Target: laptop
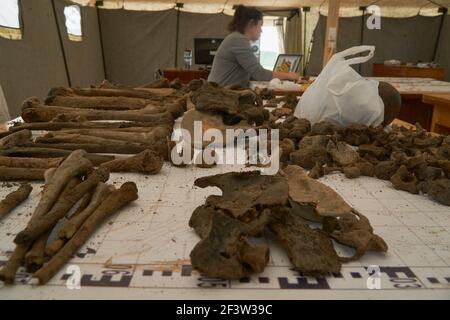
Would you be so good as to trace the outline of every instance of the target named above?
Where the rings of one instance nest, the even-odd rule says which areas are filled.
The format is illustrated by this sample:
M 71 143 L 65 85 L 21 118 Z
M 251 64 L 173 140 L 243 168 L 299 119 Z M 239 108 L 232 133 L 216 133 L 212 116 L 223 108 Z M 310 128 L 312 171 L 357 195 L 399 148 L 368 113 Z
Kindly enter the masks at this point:
M 274 66 L 273 71 L 280 72 L 298 72 L 301 60 L 302 60 L 303 56 L 302 54 L 279 54 L 277 58 L 276 62 Z

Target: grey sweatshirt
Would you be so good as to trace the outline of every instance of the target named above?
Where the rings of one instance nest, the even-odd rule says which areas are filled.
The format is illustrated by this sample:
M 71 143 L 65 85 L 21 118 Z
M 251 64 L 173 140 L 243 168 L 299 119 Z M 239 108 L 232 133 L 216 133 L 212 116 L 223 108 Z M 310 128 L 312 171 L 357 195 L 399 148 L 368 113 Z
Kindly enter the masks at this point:
M 207 81 L 215 82 L 223 86 L 230 85 L 248 86 L 250 79 L 260 81 L 270 81 L 272 78 L 272 71 L 263 68 L 254 54 L 251 48 L 249 40 L 242 34 L 238 32 L 233 32 L 226 37 L 219 47 L 213 62 L 212 68 Z

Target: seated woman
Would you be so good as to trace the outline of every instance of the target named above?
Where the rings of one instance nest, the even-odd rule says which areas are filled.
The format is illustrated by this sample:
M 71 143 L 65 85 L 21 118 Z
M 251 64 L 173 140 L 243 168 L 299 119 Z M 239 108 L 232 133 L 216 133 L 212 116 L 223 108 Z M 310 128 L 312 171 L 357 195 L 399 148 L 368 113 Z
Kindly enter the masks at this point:
M 258 81 L 269 81 L 274 78 L 278 78 L 282 80 L 287 80 L 298 81 L 299 75 L 292 72 L 286 73 L 267 70 L 262 67 L 253 52 L 250 45 L 250 41 L 258 41 L 262 32 L 263 17 L 261 12 L 254 8 L 246 7 L 241 5 L 236 8 L 234 16 L 229 26 L 230 33 L 224 40 L 219 47 L 213 62 L 212 68 L 207 81 L 215 82 L 222 86 L 237 86 L 248 87 L 250 79 Z

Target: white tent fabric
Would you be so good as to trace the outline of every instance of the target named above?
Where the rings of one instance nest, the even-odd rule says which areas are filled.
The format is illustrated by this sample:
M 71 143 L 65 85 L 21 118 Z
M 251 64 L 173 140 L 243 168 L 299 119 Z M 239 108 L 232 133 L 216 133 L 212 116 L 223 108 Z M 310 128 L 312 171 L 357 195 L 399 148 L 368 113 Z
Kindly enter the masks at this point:
M 181 0 L 177 1 L 169 0 L 103 0 L 103 4 L 102 8 L 109 9 L 144 10 L 145 11 L 159 11 L 174 8 L 176 2 L 181 2 L 185 5 L 181 10 L 186 12 L 209 13 L 223 13 L 233 15 L 233 6 L 239 4 L 261 7 L 271 7 L 275 8 L 280 7 L 286 8 L 287 7 L 297 8 L 305 6 L 315 8 L 320 8 L 321 15 L 327 15 L 327 0 Z M 410 17 L 418 14 L 428 16 L 432 16 L 439 15 L 438 9 L 440 6 L 450 8 L 450 0 L 345 0 L 341 0 L 341 5 L 340 16 L 344 17 L 348 17 L 361 15 L 360 6 L 367 6 L 375 4 L 381 8 L 381 15 L 385 17 Z M 96 0 L 73 0 L 71 1 L 84 5 L 94 5 Z

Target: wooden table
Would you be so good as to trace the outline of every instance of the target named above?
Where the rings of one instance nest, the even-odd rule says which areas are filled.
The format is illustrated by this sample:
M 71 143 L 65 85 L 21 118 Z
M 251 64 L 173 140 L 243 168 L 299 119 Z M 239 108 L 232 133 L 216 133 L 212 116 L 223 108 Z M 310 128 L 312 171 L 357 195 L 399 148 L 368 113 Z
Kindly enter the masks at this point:
M 165 69 L 163 72 L 164 77 L 171 81 L 177 78 L 179 78 L 182 83 L 185 84 L 189 83 L 191 80 L 200 79 L 207 79 L 209 75 L 209 71 L 205 70 L 191 69 L 183 69 L 172 68 L 168 69 Z
M 445 133 L 450 133 L 450 93 L 443 93 L 439 94 L 423 94 L 423 102 L 428 104 L 433 105 L 433 110 L 431 124 L 431 131 L 442 134 Z

